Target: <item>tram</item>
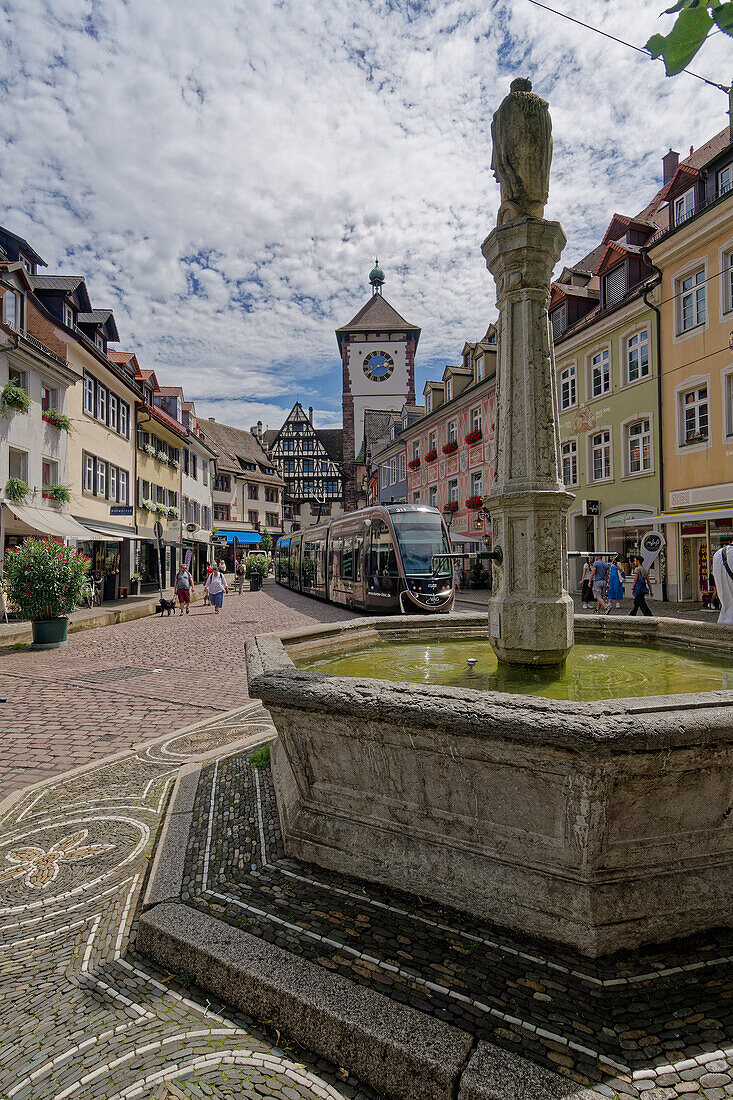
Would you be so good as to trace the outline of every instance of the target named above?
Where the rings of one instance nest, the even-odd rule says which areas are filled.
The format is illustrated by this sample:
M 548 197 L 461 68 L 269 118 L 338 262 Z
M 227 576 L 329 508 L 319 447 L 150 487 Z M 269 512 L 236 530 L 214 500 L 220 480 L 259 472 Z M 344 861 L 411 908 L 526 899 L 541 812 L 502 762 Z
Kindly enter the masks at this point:
M 448 612 L 453 604 L 454 584 L 451 558 L 438 557 L 433 570 L 433 556 L 451 554 L 449 537 L 439 509 L 414 505 L 387 505 L 369 507 L 277 539 L 274 561 L 275 578 L 278 583 L 293 590 L 356 610 L 378 613 Z

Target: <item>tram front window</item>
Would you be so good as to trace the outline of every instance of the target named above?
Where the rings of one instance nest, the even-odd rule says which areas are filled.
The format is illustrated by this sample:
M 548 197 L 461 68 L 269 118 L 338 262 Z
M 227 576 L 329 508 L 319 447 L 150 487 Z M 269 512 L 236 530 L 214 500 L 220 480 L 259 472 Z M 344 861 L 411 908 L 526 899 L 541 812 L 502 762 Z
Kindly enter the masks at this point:
M 393 513 L 391 516 L 403 562 L 406 576 L 431 576 L 433 569 L 432 559 L 434 555 L 451 553 L 450 543 L 440 515 L 427 512 Z M 446 585 L 451 585 L 451 572 L 450 561 L 443 559 L 436 576 Z

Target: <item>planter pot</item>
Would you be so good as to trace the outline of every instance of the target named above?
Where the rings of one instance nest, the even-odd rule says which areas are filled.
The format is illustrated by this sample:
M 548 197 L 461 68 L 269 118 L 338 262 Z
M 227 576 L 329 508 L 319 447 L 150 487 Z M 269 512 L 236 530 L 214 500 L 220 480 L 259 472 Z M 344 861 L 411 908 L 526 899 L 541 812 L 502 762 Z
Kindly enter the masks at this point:
M 31 622 L 33 639 L 31 648 L 35 650 L 42 650 L 59 648 L 67 645 L 68 617 L 61 617 L 56 619 L 36 621 Z
M 141 583 L 140 581 L 130 581 L 130 596 L 139 596 Z
M 262 577 L 260 573 L 253 573 L 250 578 L 250 591 L 259 591 L 262 586 Z

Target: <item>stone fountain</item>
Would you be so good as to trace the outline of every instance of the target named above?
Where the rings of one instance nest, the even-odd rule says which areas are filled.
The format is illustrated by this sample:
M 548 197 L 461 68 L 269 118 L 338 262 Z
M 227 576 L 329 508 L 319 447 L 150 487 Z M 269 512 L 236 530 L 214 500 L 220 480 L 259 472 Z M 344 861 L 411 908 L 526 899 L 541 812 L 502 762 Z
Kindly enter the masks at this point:
M 733 821 L 725 772 L 733 739 L 732 692 L 581 703 L 458 688 L 401 684 L 296 671 L 289 656 L 409 636 L 431 644 L 456 636 L 491 642 L 501 664 L 562 666 L 573 643 L 572 603 L 566 589 L 565 520 L 571 498 L 560 485 L 552 357 L 547 314 L 550 274 L 565 241 L 560 225 L 541 218 L 547 194 L 552 135 L 546 103 L 518 80 L 494 117 L 494 168 L 503 192 L 497 225 L 482 246 L 497 281 L 500 314 L 497 482 L 487 499 L 491 510 L 497 577 L 487 633 L 485 618 L 368 619 L 285 638 L 263 635 L 246 644 L 250 688 L 269 708 L 280 736 L 273 750 L 273 773 L 286 851 L 294 857 L 435 899 L 490 922 L 559 942 L 593 956 L 733 921 Z M 733 648 L 730 638 L 706 638 L 700 624 L 627 620 L 575 623 L 587 636 L 665 640 Z M 683 792 L 692 790 L 706 817 L 691 833 L 687 825 L 690 809 Z

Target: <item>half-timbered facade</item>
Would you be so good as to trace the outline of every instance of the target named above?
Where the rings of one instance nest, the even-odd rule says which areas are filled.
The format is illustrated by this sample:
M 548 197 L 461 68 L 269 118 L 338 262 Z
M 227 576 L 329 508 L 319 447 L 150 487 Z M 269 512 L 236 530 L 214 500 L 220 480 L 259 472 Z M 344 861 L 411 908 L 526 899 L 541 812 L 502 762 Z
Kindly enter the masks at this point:
M 285 483 L 284 500 L 284 528 L 286 533 L 308 526 L 322 518 L 343 514 L 343 484 L 342 461 L 343 434 L 341 430 L 319 430 L 314 428 L 311 408 L 307 414 L 299 402 L 295 403 L 280 430 L 264 432 L 263 444 Z

